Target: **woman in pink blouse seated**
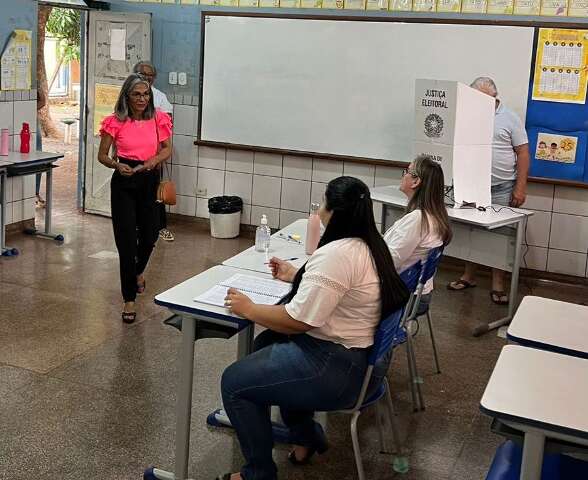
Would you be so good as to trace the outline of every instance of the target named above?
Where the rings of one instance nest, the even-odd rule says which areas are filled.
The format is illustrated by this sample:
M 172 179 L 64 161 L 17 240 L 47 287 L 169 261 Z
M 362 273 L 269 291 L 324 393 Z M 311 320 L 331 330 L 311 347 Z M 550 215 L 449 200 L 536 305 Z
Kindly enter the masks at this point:
M 328 448 L 321 426 L 313 420 L 314 410 L 328 411 L 352 407 L 357 399 L 367 367 L 368 349 L 373 344 L 374 334 L 379 322 L 405 304 L 409 293 L 396 272 L 390 252 L 375 224 L 369 189 L 362 181 L 351 177 L 339 177 L 328 184 L 319 214 L 325 229 L 318 248 L 305 265 L 299 269 L 286 262 L 273 258 L 270 263 L 274 277 L 292 283 L 291 292 L 276 306 L 254 304 L 247 296 L 233 289 L 228 290 L 226 305 L 231 311 L 267 328 L 255 341 L 255 352 L 228 367 L 223 374 L 221 387 L 224 407 L 237 434 L 246 463 L 238 473 L 224 475 L 221 480 L 276 480 L 277 469 L 272 457 L 273 439 L 269 406 L 277 405 L 296 445 L 288 457 L 293 464 L 305 464 L 315 452 L 322 453 Z
M 148 80 L 138 74 L 131 74 L 124 83 L 115 106 L 115 113 L 104 118 L 100 130 L 101 140 L 97 159 L 104 165 L 115 170 L 111 182 L 111 209 L 114 234 L 120 262 L 121 289 L 124 302 L 122 320 L 126 323 L 133 323 L 136 317 L 135 304 L 136 295 L 142 293 L 145 289 L 144 272 L 158 235 L 158 227 L 156 213 L 156 193 L 159 180 L 158 165 L 169 158 L 171 151 L 170 141 L 172 126 L 170 117 L 165 113 L 155 109 Z M 109 152 L 114 145 L 115 158 L 110 157 Z

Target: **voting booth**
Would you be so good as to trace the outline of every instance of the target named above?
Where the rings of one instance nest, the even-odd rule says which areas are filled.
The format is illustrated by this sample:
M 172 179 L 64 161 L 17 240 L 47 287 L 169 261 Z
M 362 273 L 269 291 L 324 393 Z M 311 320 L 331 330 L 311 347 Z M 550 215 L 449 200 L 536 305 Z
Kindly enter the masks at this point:
M 489 206 L 491 202 L 491 177 L 492 145 L 495 110 L 495 99 L 462 83 L 451 81 L 417 79 L 415 83 L 415 108 L 414 155 L 429 154 L 442 165 L 446 187 L 453 187 L 456 206 L 471 204 L 478 206 Z

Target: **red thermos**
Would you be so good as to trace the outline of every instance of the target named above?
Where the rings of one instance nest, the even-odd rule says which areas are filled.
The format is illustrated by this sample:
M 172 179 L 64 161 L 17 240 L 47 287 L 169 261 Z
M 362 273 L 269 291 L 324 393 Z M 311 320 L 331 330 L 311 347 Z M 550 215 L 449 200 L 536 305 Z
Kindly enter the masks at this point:
M 21 142 L 20 147 L 20 153 L 29 153 L 30 151 L 30 135 L 29 124 L 25 122 L 24 122 L 22 126 L 22 129 L 20 133 L 20 138 Z

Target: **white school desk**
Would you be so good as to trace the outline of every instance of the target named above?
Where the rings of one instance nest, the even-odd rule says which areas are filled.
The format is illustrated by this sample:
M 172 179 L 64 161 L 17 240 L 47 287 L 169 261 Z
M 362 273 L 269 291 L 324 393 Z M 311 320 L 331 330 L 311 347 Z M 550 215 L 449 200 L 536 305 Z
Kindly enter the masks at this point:
M 504 424 L 524 433 L 524 441 L 520 480 L 540 480 L 541 475 L 545 438 L 551 438 L 566 441 L 579 445 L 588 446 L 588 416 L 585 409 L 588 404 L 588 360 L 520 346 L 510 345 L 503 348 L 483 395 L 480 405 L 482 413 L 498 419 Z
M 305 240 L 307 219 L 297 220 L 297 221 L 273 234 L 271 238 L 269 251 L 267 255 L 263 252 L 259 252 L 255 250 L 255 245 L 226 260 L 221 264 L 228 266 L 264 273 L 271 273 L 268 265 L 266 264 L 271 257 L 277 257 L 283 259 L 297 258 L 289 262 L 299 268 L 311 257 L 305 253 Z M 288 235 L 297 234 L 301 237 L 300 243 L 288 238 Z
M 52 174 L 53 164 L 61 158 L 63 158 L 63 154 L 59 153 L 41 152 L 35 151 L 28 154 L 23 154 L 19 152 L 9 152 L 9 156 L 0 156 L 0 168 L 4 168 L 4 173 L 0 175 L 0 200 L 1 204 L 0 225 L 0 254 L 5 256 L 18 255 L 18 250 L 14 248 L 6 247 L 5 242 L 6 216 L 6 206 L 8 201 L 6 197 L 6 178 L 13 176 L 23 176 L 46 172 L 46 191 L 45 224 L 44 231 L 40 232 L 35 229 L 30 229 L 25 232 L 27 233 L 59 241 L 63 241 L 63 235 L 51 233 L 52 193 Z
M 512 272 L 507 316 L 499 320 L 476 327 L 473 332 L 475 337 L 506 324 L 513 318 L 516 302 L 522 245 L 527 219 L 534 212 L 495 205 L 496 211 L 489 208 L 484 211 L 480 211 L 474 208 L 447 208 L 453 232 L 452 242 L 443 250 L 445 255 Z M 390 227 L 393 222 L 402 215 L 407 203 L 407 197 L 395 186 L 371 188 L 372 201 L 382 203 L 382 213 L 381 222 L 383 231 Z M 514 227 L 512 234 L 500 227 Z
M 241 358 L 250 353 L 253 340 L 253 326 L 250 322 L 232 314 L 225 308 L 193 301 L 195 297 L 205 292 L 213 286 L 237 273 L 242 273 L 267 278 L 269 275 L 225 266 L 215 266 L 156 296 L 155 303 L 166 307 L 174 313 L 182 318 L 182 340 L 178 359 L 180 364 L 180 373 L 177 390 L 176 423 L 175 456 L 175 472 L 171 473 L 155 469 L 150 477 L 146 473 L 146 478 L 153 478 L 164 480 L 186 480 L 188 476 L 189 445 L 190 437 L 194 352 L 196 324 L 200 321 L 232 328 L 239 332 L 237 357 Z
M 508 329 L 507 335 L 508 339 L 521 345 L 573 356 L 581 358 L 588 359 L 588 306 L 584 306 L 545 298 L 534 296 L 525 296 L 520 304 Z

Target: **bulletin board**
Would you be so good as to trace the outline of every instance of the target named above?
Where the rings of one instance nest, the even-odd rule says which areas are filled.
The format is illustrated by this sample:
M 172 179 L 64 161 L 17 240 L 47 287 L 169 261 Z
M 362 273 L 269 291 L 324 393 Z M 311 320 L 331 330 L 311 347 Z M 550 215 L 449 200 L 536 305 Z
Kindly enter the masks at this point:
M 587 153 L 588 131 L 588 108 L 586 95 L 588 68 L 588 30 L 576 29 L 553 29 L 541 28 L 537 30 L 533 52 L 533 62 L 527 107 L 526 126 L 529 137 L 529 145 L 531 160 L 530 176 L 551 179 L 588 183 Z M 552 52 L 545 53 L 545 48 L 551 48 Z M 547 72 L 548 78 L 542 76 Z

